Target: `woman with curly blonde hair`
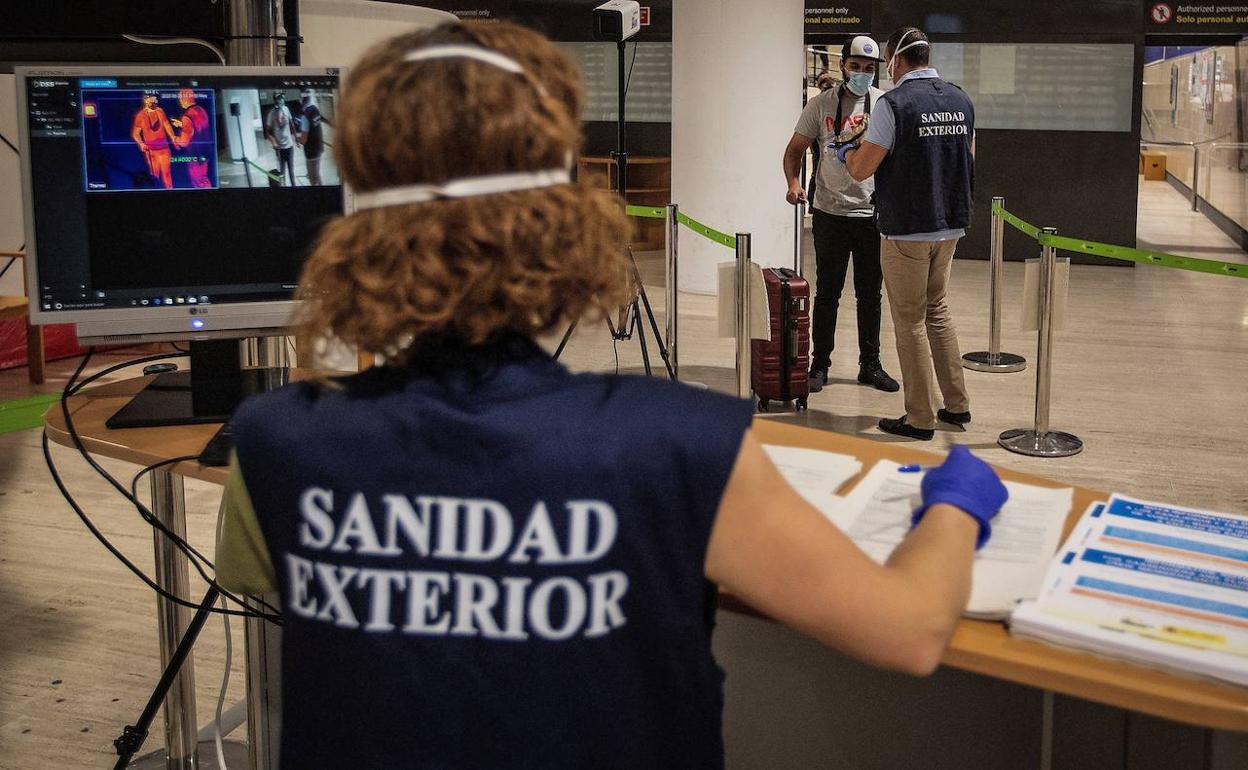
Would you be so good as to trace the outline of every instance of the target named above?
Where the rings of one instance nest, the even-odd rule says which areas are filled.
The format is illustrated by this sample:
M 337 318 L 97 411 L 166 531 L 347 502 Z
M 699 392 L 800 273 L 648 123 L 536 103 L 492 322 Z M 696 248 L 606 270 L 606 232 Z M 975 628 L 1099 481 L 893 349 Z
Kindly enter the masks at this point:
M 353 70 L 344 86 L 335 153 L 344 179 L 356 190 L 356 212 L 327 225 L 301 279 L 302 327 L 311 336 L 336 338 L 385 356 L 385 365 L 325 384 L 299 383 L 246 402 L 234 418 L 236 448 L 223 506 L 217 577 L 226 588 L 253 593 L 280 592 L 283 617 L 281 762 L 284 768 L 710 768 L 722 766 L 722 676 L 709 651 L 715 581 L 770 615 L 866 661 L 920 674 L 934 669 L 968 595 L 971 555 L 1005 496 L 991 469 L 962 452 L 928 475 L 914 531 L 886 565 L 876 565 L 787 486 L 750 433 L 750 403 L 654 379 L 569 373 L 532 340 L 560 325 L 620 303 L 631 292 L 626 223 L 618 200 L 570 181 L 571 158 L 580 148 L 581 85 L 571 62 L 543 37 L 513 25 L 464 23 L 403 35 L 376 46 Z

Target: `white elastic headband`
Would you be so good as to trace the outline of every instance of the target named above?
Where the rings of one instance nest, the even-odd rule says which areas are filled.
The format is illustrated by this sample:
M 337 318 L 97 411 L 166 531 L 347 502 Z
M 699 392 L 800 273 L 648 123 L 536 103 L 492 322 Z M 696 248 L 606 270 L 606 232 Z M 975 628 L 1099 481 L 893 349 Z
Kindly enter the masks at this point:
M 930 44 L 925 40 L 917 40 L 905 46 L 899 45 L 904 42 L 906 38 L 918 31 L 912 30 L 904 35 L 898 42 L 899 48 L 893 52 L 893 54 L 888 63 L 890 65 L 895 61 L 898 55 L 912 47 L 919 46 L 926 46 Z
M 391 187 L 354 194 L 356 211 L 375 208 L 433 201 L 439 199 L 455 199 L 544 188 L 571 183 L 571 172 L 566 168 L 529 172 L 521 172 L 469 177 L 452 180 L 440 185 L 418 184 Z
M 476 46 L 462 45 L 439 45 L 418 49 L 410 52 L 404 56 L 404 61 L 413 62 L 450 58 L 464 58 L 471 59 L 485 63 L 513 73 L 522 75 L 526 72 L 521 65 L 513 59 L 503 54 Z
M 355 207 L 357 211 L 383 207 L 427 202 L 440 199 L 455 199 L 544 188 L 571 183 L 570 157 L 568 167 L 531 172 L 516 172 L 454 179 L 440 185 L 416 184 L 391 187 L 355 194 Z M 524 68 L 513 59 L 498 52 L 471 45 L 438 45 L 411 51 L 403 57 L 407 63 L 452 58 L 472 59 L 523 76 L 527 75 Z M 543 97 L 545 92 L 541 85 L 526 77 Z

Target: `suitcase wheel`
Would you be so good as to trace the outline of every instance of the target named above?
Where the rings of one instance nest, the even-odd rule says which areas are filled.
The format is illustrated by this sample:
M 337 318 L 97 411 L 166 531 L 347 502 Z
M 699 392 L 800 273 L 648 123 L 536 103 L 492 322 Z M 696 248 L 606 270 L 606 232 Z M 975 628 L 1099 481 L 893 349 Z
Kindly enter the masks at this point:
M 769 399 L 763 398 L 760 397 L 758 401 L 758 411 L 763 412 L 767 412 L 769 409 Z
M 806 397 L 801 397 L 796 400 L 796 410 L 799 411 L 808 410 L 808 402 Z

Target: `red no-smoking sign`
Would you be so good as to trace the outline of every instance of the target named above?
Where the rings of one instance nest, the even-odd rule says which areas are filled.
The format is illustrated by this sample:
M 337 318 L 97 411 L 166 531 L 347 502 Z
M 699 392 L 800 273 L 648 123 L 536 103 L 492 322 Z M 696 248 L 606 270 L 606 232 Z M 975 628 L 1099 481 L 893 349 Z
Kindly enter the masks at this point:
M 1151 7 L 1150 17 L 1154 24 L 1166 24 L 1173 18 L 1173 12 L 1171 6 L 1165 3 L 1159 3 Z

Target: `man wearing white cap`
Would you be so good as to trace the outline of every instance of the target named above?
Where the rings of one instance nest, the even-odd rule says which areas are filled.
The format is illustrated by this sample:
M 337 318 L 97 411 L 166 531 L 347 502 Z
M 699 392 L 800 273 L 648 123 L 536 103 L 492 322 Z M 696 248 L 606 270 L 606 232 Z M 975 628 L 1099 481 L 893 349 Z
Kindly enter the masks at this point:
M 787 200 L 792 206 L 807 199 L 798 177 L 802 156 L 813 143 L 817 151 L 825 155 L 817 167 L 812 219 L 817 267 L 816 297 L 814 302 L 810 391 L 817 392 L 826 384 L 835 342 L 837 313 L 851 255 L 853 260 L 859 349 L 859 382 L 887 392 L 896 392 L 900 385 L 883 370 L 880 360 L 881 286 L 880 239 L 875 220 L 873 180 L 856 181 L 833 157 L 842 142 L 854 139 L 865 129 L 872 107 L 884 93 L 873 86 L 878 61 L 882 61 L 878 45 L 868 36 L 856 36 L 843 46 L 840 65 L 843 83 L 812 98 L 803 110 L 784 155 L 783 167 L 788 187 Z

